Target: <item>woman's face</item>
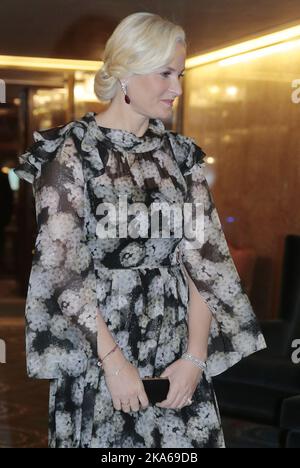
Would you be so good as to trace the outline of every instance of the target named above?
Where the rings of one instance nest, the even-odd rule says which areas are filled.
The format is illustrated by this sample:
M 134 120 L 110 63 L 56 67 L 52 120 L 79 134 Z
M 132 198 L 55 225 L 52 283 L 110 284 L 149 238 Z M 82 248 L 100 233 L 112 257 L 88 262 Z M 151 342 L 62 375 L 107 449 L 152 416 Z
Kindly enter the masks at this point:
M 182 94 L 182 89 L 181 82 L 185 65 L 186 53 L 186 47 L 182 44 L 177 42 L 174 58 L 166 67 L 159 68 L 156 72 L 144 75 L 133 75 L 128 79 L 127 93 L 130 97 L 132 109 L 143 116 L 150 118 L 156 118 L 167 119 L 172 114 L 172 102 L 164 102 L 164 100 L 174 101 L 174 99 Z

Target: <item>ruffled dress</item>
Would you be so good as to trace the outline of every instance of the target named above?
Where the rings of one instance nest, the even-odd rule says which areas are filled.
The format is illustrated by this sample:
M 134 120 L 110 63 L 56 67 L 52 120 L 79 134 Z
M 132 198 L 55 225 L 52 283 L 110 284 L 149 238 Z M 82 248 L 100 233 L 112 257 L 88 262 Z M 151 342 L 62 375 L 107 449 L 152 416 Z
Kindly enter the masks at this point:
M 34 143 L 21 155 L 15 173 L 21 178 L 32 184 L 38 228 L 26 302 L 26 350 L 28 375 L 33 378 L 50 379 L 49 424 L 49 447 L 134 448 L 216 448 L 225 446 L 218 407 L 211 378 L 221 373 L 248 355 L 265 348 L 265 341 L 230 254 L 216 209 L 204 173 L 204 152 L 193 139 L 165 129 L 163 121 L 151 118 L 146 133 L 140 137 L 127 131 L 102 127 L 97 124 L 94 112 L 89 112 L 81 118 L 61 126 L 34 132 Z M 180 409 L 166 409 L 150 405 L 144 410 L 127 413 L 114 409 L 103 372 L 97 365 L 97 331 L 96 318 L 99 311 L 126 358 L 138 368 L 141 377 L 160 376 L 166 367 L 181 357 L 188 345 L 188 314 L 189 294 L 186 269 L 213 315 L 209 337 L 207 367 L 193 395 L 193 403 Z M 187 218 L 169 215 L 168 208 L 184 211 L 184 203 L 203 207 L 204 235 L 201 244 L 186 234 L 183 224 Z

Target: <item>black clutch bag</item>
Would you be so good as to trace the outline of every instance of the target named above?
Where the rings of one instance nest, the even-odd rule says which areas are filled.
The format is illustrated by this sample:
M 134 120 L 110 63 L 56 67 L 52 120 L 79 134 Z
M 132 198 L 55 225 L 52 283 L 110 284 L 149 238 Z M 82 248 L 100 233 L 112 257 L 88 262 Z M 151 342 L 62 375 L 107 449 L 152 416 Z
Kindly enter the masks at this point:
M 169 390 L 170 382 L 168 378 L 154 377 L 146 377 L 142 379 L 142 381 L 150 404 L 154 404 L 162 401 L 166 399 Z

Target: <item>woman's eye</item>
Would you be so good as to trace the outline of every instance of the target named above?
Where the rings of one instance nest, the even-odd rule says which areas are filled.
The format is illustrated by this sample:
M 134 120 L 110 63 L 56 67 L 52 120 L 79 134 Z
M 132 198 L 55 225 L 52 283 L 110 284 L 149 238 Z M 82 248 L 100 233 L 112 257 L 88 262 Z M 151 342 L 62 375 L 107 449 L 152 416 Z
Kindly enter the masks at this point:
M 170 72 L 162 72 L 161 75 L 165 77 L 168 77 L 170 74 Z M 186 74 L 182 73 L 178 76 L 181 77 L 182 77 Z

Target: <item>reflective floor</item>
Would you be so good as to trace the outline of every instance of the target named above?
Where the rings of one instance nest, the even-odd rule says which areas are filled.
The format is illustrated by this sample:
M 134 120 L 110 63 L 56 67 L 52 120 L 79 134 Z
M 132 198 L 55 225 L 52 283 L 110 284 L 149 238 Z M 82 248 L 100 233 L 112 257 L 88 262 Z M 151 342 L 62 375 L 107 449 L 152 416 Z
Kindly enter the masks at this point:
M 6 343 L 7 360 L 6 364 L 0 364 L 0 448 L 9 447 L 47 447 L 47 418 L 48 396 L 48 381 L 37 380 L 29 379 L 26 374 L 25 361 L 24 322 L 22 319 L 8 318 L 0 320 L 0 336 Z

